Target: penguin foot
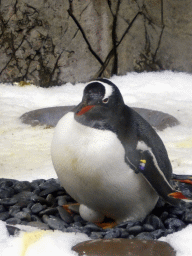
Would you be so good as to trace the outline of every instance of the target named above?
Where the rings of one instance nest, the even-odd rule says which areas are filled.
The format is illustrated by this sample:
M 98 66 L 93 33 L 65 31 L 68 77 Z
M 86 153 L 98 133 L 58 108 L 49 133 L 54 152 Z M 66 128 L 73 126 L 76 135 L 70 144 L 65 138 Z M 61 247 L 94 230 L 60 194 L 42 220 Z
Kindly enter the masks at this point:
M 181 182 L 182 183 L 191 184 L 192 186 L 192 175 L 179 175 L 173 174 L 172 180 L 175 181 Z
M 74 203 L 70 204 L 64 205 L 62 207 L 71 215 L 73 215 L 74 212 L 79 213 L 79 208 L 80 204 L 78 203 Z
M 177 191 L 169 194 L 167 195 L 176 199 L 188 200 L 188 198 L 183 195 L 182 192 Z
M 118 224 L 115 222 L 108 223 L 110 222 L 106 223 L 105 222 L 101 223 L 95 223 L 95 224 L 103 229 L 112 228 L 116 226 Z
M 111 228 L 115 227 L 117 224 L 113 219 L 105 217 L 104 221 L 102 222 L 95 222 L 96 225 L 104 229 Z

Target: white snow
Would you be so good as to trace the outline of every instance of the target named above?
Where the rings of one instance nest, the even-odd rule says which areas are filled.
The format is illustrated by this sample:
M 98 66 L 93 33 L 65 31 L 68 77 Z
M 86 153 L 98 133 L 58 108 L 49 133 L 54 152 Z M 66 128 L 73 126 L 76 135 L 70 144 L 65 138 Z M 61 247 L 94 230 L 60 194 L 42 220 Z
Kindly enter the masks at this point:
M 46 89 L 34 86 L 19 87 L 18 85 L 4 84 L 0 84 L 0 146 L 1 150 L 0 157 L 0 178 L 11 178 L 30 181 L 35 179 L 56 177 L 51 161 L 50 154 L 50 146 L 54 129 L 46 129 L 43 127 L 33 127 L 22 124 L 18 118 L 24 113 L 31 110 L 47 107 L 79 104 L 81 100 L 83 91 L 85 84 L 78 84 L 74 86 L 70 84 Z M 173 115 L 182 123 L 178 126 L 166 129 L 158 133 L 164 142 L 168 152 L 173 168 L 174 173 L 179 174 L 192 174 L 192 75 L 184 73 L 166 72 L 136 73 L 129 73 L 125 76 L 118 77 L 114 76 L 111 79 L 119 88 L 124 98 L 125 103 L 130 106 L 148 108 L 165 112 Z M 52 232 L 41 232 L 38 230 L 21 234 L 17 237 L 9 237 L 6 230 L 4 222 L 0 222 L 0 255 L 6 256 L 12 254 L 19 256 L 39 255 L 43 256 L 52 255 L 57 252 L 67 256 L 78 255 L 69 249 L 76 243 L 89 239 L 85 235 L 77 234 L 62 233 L 58 231 Z M 188 225 L 185 229 L 161 239 L 170 243 L 177 251 L 177 256 L 188 256 L 192 255 L 192 225 Z

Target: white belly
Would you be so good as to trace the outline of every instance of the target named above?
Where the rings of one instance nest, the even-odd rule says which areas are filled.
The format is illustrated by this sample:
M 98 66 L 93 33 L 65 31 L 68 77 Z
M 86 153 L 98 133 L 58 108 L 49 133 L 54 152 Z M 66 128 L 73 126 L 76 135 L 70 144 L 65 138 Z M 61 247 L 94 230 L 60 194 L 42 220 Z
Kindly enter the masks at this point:
M 74 113 L 70 112 L 62 118 L 55 129 L 51 150 L 52 160 L 59 179 L 61 183 L 68 193 L 77 201 L 81 204 L 87 205 L 91 209 L 96 210 L 109 217 L 113 218 L 118 222 L 124 221 L 128 219 L 143 219 L 154 207 L 157 201 L 158 196 L 149 184 L 141 174 L 135 174 L 124 161 L 125 151 L 121 143 L 115 134 L 110 131 L 91 128 L 80 124 L 74 118 Z

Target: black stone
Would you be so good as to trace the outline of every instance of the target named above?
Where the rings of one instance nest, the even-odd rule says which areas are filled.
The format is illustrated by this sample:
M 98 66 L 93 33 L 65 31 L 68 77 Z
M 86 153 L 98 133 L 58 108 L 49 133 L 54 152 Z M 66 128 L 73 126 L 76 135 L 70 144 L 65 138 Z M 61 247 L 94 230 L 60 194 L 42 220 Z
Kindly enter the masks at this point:
M 152 225 L 148 224 L 144 224 L 143 226 L 143 230 L 146 232 L 150 232 L 154 231 L 154 227 Z
M 30 210 L 33 205 L 31 206 L 28 205 L 29 208 L 23 208 L 22 211 L 28 213 L 32 214 L 31 213 L 31 210 Z
M 183 221 L 185 221 L 187 223 L 192 223 L 192 210 L 187 209 L 184 214 L 183 217 Z
M 16 184 L 17 180 L 5 179 L 0 179 L 0 188 L 5 188 L 13 186 L 14 184 L 15 182 Z
M 42 222 L 40 217 L 39 217 L 36 215 L 31 215 L 31 221 L 38 222 Z
M 161 214 L 160 218 L 163 223 L 167 218 L 169 214 L 167 211 L 165 211 Z
M 46 208 L 44 207 L 46 206 L 44 206 L 39 203 L 34 204 L 31 208 L 31 212 L 34 213 L 38 213 Z
M 18 234 L 20 231 L 20 229 L 16 227 L 8 225 L 6 225 L 7 230 L 10 236 L 13 235 L 13 236 Z
M 44 223 L 40 222 L 32 221 L 33 222 L 29 222 L 27 225 L 29 226 L 38 228 L 44 230 L 49 230 L 50 229 L 48 225 Z
M 54 196 L 52 194 L 48 194 L 46 198 L 46 201 L 51 205 L 55 204 L 56 200 Z
M 143 232 L 139 234 L 134 238 L 141 240 L 153 240 L 153 237 L 151 233 L 149 232 Z M 130 240 L 130 237 L 129 238 Z
M 66 232 L 73 232 L 78 233 L 82 233 L 81 230 L 75 227 L 67 227 L 66 230 Z
M 39 185 L 39 187 L 41 190 L 45 190 L 48 189 L 53 186 L 56 187 L 54 186 L 59 187 L 61 187 L 57 181 L 54 179 L 52 178 L 47 180 L 43 182 L 42 181 Z
M 127 230 L 131 227 L 135 225 L 135 222 L 133 221 L 130 221 L 126 222 L 126 230 L 127 228 Z M 124 226 L 125 222 L 124 223 L 123 222 L 121 226 L 121 223 L 120 225 L 117 226 L 119 227 L 124 227 L 122 226 L 123 224 Z
M 73 216 L 74 222 L 86 223 L 87 222 L 83 219 L 82 218 L 80 215 L 77 214 Z
M 63 188 L 58 185 L 53 185 L 55 186 L 52 186 L 44 190 L 39 193 L 39 196 L 43 196 L 41 197 L 46 196 L 49 194 L 56 192 L 60 190 L 63 190 Z
M 0 200 L 0 204 L 7 206 L 11 206 L 16 204 L 18 201 L 16 198 L 5 198 Z
M 143 227 L 141 226 L 133 226 L 128 229 L 126 230 L 128 231 L 130 235 L 136 235 L 142 232 L 143 231 Z
M 168 229 L 172 229 L 176 231 L 180 230 L 186 226 L 186 225 L 182 220 L 175 218 L 169 218 L 167 219 L 166 219 L 164 223 L 165 223 L 165 227 Z
M 184 214 L 185 210 L 185 208 L 176 207 L 172 207 L 170 210 L 170 213 L 173 215 L 180 217 Z
M 45 181 L 47 180 L 41 179 L 37 179 L 39 180 L 34 180 L 31 182 L 31 186 L 33 190 L 35 190 L 39 189 L 40 191 L 40 186 L 39 188 L 40 184 L 47 182 Z
M 36 202 L 38 202 L 42 204 L 50 204 L 46 201 L 47 200 L 42 197 L 35 194 L 34 196 L 34 193 L 31 197 L 31 201 Z
M 73 218 L 62 206 L 58 206 L 57 209 L 61 218 L 62 219 L 67 223 L 72 223 L 73 222 Z
M 16 218 L 18 218 L 22 220 L 31 221 L 31 215 L 28 213 L 21 211 L 17 213 L 13 216 Z
M 129 236 L 129 232 L 123 229 L 121 232 L 121 238 L 128 238 Z
M 112 230 L 111 230 L 107 232 L 106 233 L 104 237 L 104 239 L 108 239 L 117 238 L 121 236 L 121 231 L 118 229 L 114 229 Z
M 4 212 L 0 213 L 0 220 L 3 221 L 7 220 L 9 217 L 10 216 L 8 212 Z
M 19 193 L 23 191 L 31 191 L 32 188 L 30 182 L 26 181 L 22 181 L 22 182 L 19 181 L 17 182 L 13 185 L 13 190 L 14 188 L 15 193 Z
M 152 232 L 151 233 L 151 234 L 153 238 L 154 239 L 158 239 L 162 236 L 164 235 L 165 231 L 166 230 L 158 229 Z
M 11 187 L 8 187 L 4 188 L 0 188 L 0 199 L 7 198 L 11 198 L 14 194 L 14 189 Z
M 89 223 L 85 225 L 84 228 L 89 229 L 90 229 L 91 232 L 97 232 L 102 230 L 102 228 L 93 223 Z
M 9 209 L 9 213 L 12 217 L 13 216 L 20 211 L 20 206 L 18 205 L 12 205 L 14 206 L 10 206 Z
M 12 225 L 20 224 L 21 223 L 21 219 L 17 218 L 10 218 L 6 220 L 6 223 Z
M 43 218 L 44 223 L 46 223 L 49 227 L 53 229 L 65 231 L 67 229 L 65 228 L 66 226 L 65 222 L 58 218 L 53 216 L 51 217 L 46 216 L 48 215 L 43 215 L 42 220 Z
M 102 233 L 100 232 L 91 232 L 90 237 L 92 239 L 102 239 L 103 237 Z
M 164 225 L 160 218 L 155 215 L 152 214 L 148 216 L 146 220 L 146 224 L 149 224 L 153 226 L 155 230 L 156 229 L 165 229 Z
M 65 197 L 63 196 L 59 196 L 57 197 L 58 201 L 58 205 L 61 206 L 68 204 L 67 203 L 67 201 Z
M 4 206 L 2 205 L 0 205 L 0 213 L 3 212 L 7 211 L 6 210 Z
M 39 213 L 40 216 L 47 215 L 52 215 L 58 213 L 58 209 L 56 208 L 48 208 L 40 212 Z
M 28 206 L 29 204 L 32 200 L 31 198 L 35 195 L 31 192 L 29 191 L 23 191 L 19 193 L 15 195 L 14 194 L 14 198 L 18 200 L 17 206 L 18 205 L 23 208 Z

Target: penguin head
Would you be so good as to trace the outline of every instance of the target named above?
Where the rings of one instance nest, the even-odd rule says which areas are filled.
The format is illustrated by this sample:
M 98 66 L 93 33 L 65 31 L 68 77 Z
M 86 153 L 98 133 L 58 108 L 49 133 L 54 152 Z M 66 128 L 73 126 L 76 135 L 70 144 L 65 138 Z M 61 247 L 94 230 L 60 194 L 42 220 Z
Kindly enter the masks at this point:
M 105 129 L 113 123 L 115 119 L 114 120 L 115 115 L 119 115 L 122 110 L 124 106 L 124 102 L 121 94 L 117 86 L 110 81 L 106 79 L 99 79 L 89 83 L 84 90 L 83 97 L 81 102 L 75 109 L 75 119 L 82 124 L 101 129 Z

